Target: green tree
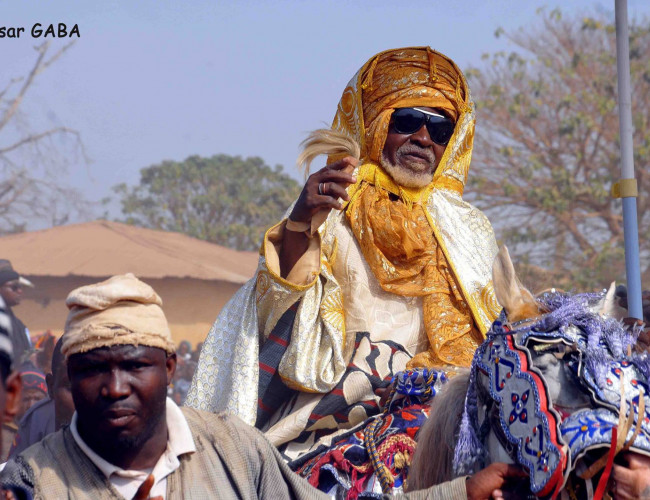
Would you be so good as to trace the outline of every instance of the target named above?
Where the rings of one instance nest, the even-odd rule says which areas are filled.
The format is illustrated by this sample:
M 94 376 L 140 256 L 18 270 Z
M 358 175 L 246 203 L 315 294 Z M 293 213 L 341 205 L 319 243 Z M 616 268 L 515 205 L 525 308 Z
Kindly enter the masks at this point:
M 477 105 L 477 134 L 468 196 L 489 215 L 501 240 L 508 244 L 529 283 L 575 288 L 603 288 L 610 280 L 624 278 L 622 203 L 610 196 L 611 184 L 620 178 L 615 33 L 613 20 L 603 16 L 565 18 L 559 10 L 541 11 L 539 24 L 509 34 L 500 29 L 495 35 L 507 37 L 514 45 L 514 51 L 486 54 L 481 68 L 470 68 L 467 73 Z M 630 24 L 630 57 L 632 81 L 632 107 L 634 127 L 635 167 L 639 184 L 638 208 L 642 251 L 642 266 L 647 268 L 650 249 L 650 200 L 647 194 L 650 182 L 650 29 L 647 20 Z
M 264 230 L 280 220 L 285 211 L 300 192 L 300 185 L 287 175 L 279 165 L 274 168 L 268 167 L 260 157 L 243 158 L 221 154 L 206 158 L 192 156 L 181 162 L 167 161 L 142 169 L 139 186 L 131 187 L 121 183 L 113 189 L 121 198 L 122 211 L 128 223 L 140 226 L 178 232 L 240 250 L 258 250 Z

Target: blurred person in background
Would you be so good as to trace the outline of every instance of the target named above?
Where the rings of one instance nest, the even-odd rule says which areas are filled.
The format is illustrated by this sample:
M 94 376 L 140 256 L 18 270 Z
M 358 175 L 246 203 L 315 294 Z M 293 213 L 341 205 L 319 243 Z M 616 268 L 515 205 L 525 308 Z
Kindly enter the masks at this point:
M 0 417 L 4 420 L 13 420 L 17 411 L 21 386 L 21 380 L 19 374 L 12 370 L 13 354 L 13 348 L 11 340 L 11 331 L 12 325 L 10 317 L 3 298 L 0 295 Z M 5 487 L 4 484 L 0 490 L 0 497 L 7 499 L 31 500 L 31 495 L 19 487 Z M 2 437 L 0 434 L 0 448 L 3 447 Z
M 65 362 L 61 352 L 61 338 L 56 343 L 51 361 L 51 372 L 46 375 L 48 397 L 34 404 L 25 414 L 19 424 L 18 431 L 8 457 L 13 457 L 50 434 L 70 423 L 74 410 L 74 405 L 70 389 L 70 383 Z
M 203 342 L 199 342 L 197 345 L 195 350 L 193 351 L 191 356 L 193 362 L 198 363 L 202 349 L 203 345 Z
M 47 397 L 47 388 L 45 375 L 37 371 L 31 363 L 25 363 L 19 371 L 22 386 L 19 397 L 17 411 L 13 419 L 3 421 L 2 429 L 2 444 L 0 460 L 3 462 L 7 460 L 11 449 L 14 445 L 14 442 L 17 435 L 19 422 L 31 407 Z
M 32 342 L 34 349 L 34 353 L 30 358 L 39 370 L 44 373 L 50 373 L 54 349 L 58 338 L 49 330 L 48 330 L 34 338 L 32 338 Z
M 184 340 L 180 342 L 176 353 L 178 361 L 189 361 L 192 355 L 191 352 L 191 346 L 190 341 Z
M 192 358 L 192 352 L 191 343 L 186 340 L 182 340 L 178 346 L 176 351 L 177 361 L 177 366 L 172 383 L 169 387 L 168 391 L 168 395 L 173 399 L 176 404 L 181 405 L 183 404 L 190 386 L 193 375 L 196 368 L 196 363 Z
M 27 412 L 33 405 L 46 398 L 48 394 L 47 384 L 45 374 L 37 370 L 36 367 L 30 363 L 23 366 L 20 371 L 20 375 L 22 383 L 22 387 L 18 412 L 15 419 L 19 422 Z
M 18 363 L 22 361 L 26 352 L 32 348 L 29 332 L 23 322 L 15 316 L 12 308 L 20 304 L 22 298 L 23 286 L 33 286 L 29 281 L 19 275 L 13 268 L 10 261 L 5 259 L 0 259 L 0 295 L 3 299 L 5 304 L 7 314 L 11 322 L 11 339 L 13 347 L 13 354 L 14 358 Z

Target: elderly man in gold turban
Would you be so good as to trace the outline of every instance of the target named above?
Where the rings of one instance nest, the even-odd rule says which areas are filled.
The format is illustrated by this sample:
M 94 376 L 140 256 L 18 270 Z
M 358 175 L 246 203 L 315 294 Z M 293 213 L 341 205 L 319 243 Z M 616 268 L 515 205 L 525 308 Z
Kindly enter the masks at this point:
M 359 146 L 359 159 L 331 154 L 327 166 L 310 176 L 287 218 L 266 232 L 256 277 L 243 287 L 221 312 L 207 338 L 186 404 L 209 411 L 228 410 L 263 429 L 267 437 L 291 460 L 379 412 L 380 392 L 398 371 L 424 367 L 449 373 L 470 364 L 472 356 L 498 311 L 490 279 L 492 262 L 497 250 L 491 225 L 482 213 L 462 199 L 472 153 L 475 113 L 465 78 L 453 61 L 426 46 L 385 51 L 372 57 L 349 82 L 342 96 L 331 128 Z

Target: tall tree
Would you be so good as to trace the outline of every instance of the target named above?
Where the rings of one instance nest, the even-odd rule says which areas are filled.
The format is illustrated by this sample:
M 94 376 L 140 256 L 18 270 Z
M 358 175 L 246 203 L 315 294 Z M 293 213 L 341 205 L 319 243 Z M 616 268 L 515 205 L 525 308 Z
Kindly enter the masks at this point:
M 87 204 L 79 192 L 61 184 L 61 172 L 69 162 L 78 158 L 87 161 L 79 132 L 66 126 L 59 126 L 43 129 L 35 129 L 30 126 L 28 118 L 20 111 L 25 97 L 39 75 L 61 57 L 72 44 L 66 45 L 52 53 L 49 41 L 35 47 L 37 58 L 26 75 L 9 79 L 0 90 L 0 233 L 21 230 L 31 221 L 48 222 L 52 225 L 65 223 L 72 212 L 86 208 Z
M 146 227 L 186 233 L 191 236 L 241 250 L 258 250 L 263 232 L 280 219 L 285 211 L 300 192 L 300 185 L 285 173 L 280 165 L 274 168 L 268 167 L 260 157 L 243 158 L 221 154 L 206 158 L 192 156 L 181 162 L 167 161 L 142 169 L 139 186 L 130 187 L 122 183 L 113 189 L 121 197 L 122 211 L 128 223 Z
M 487 212 L 503 241 L 509 245 L 529 281 L 570 288 L 601 287 L 613 279 L 624 277 L 622 203 L 610 196 L 611 184 L 620 177 L 615 34 L 613 19 L 602 16 L 580 18 L 563 16 L 559 10 L 541 10 L 539 24 L 509 34 L 499 29 L 495 36 L 506 36 L 516 47 L 511 53 L 500 52 L 484 56 L 485 64 L 467 71 L 477 105 L 477 133 L 469 190 L 473 201 Z M 630 53 L 634 131 L 635 165 L 639 183 L 638 209 L 642 250 L 642 265 L 647 268 L 650 249 L 650 197 L 646 194 L 650 184 L 650 30 L 647 20 L 630 24 Z

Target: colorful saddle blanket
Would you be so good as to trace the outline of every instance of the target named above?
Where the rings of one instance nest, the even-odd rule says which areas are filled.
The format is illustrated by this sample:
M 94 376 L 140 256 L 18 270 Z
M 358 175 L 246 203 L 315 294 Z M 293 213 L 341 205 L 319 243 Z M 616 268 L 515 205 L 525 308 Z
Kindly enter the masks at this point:
M 432 370 L 420 369 L 398 373 L 391 382 L 390 393 L 382 413 L 367 420 L 355 428 L 336 437 L 328 447 L 322 446 L 288 465 L 315 487 L 336 497 L 349 499 L 378 498 L 384 493 L 401 492 L 416 445 L 415 436 L 428 417 L 431 400 L 447 380 L 445 373 Z

